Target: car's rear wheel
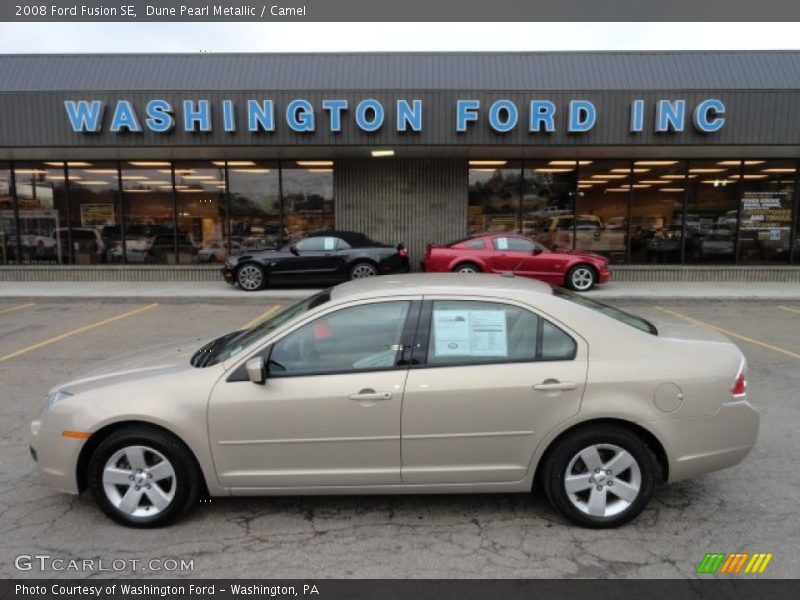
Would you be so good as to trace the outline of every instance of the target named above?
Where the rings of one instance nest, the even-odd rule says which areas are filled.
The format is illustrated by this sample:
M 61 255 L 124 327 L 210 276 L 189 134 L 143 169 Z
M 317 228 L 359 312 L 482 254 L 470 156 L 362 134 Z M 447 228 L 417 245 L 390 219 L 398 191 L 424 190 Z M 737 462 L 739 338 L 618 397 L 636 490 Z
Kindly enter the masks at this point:
M 632 519 L 644 509 L 653 494 L 657 468 L 655 457 L 640 438 L 626 429 L 612 425 L 600 425 L 577 430 L 558 441 L 545 458 L 542 481 L 545 492 L 552 505 L 571 521 L 583 526 L 597 528 L 615 527 Z
M 596 282 L 596 275 L 594 270 L 591 266 L 584 264 L 580 264 L 571 268 L 568 272 L 566 278 L 566 285 L 571 289 L 577 291 L 588 291 L 592 289 Z
M 463 263 L 456 266 L 452 271 L 458 273 L 472 274 L 482 272 L 479 266 L 473 263 Z
M 265 287 L 267 278 L 265 270 L 258 265 L 252 263 L 248 263 L 239 268 L 237 272 L 237 281 L 240 288 L 246 291 L 256 291 Z
M 99 444 L 91 456 L 88 466 L 88 477 L 89 487 L 96 502 L 106 515 L 118 523 L 132 527 L 149 528 L 165 525 L 181 516 L 198 501 L 202 489 L 201 476 L 193 456 L 183 443 L 173 436 L 163 431 L 143 426 L 131 426 L 114 432 Z
M 359 262 L 352 267 L 350 273 L 350 280 L 360 279 L 378 276 L 378 270 L 373 264 L 365 262 Z

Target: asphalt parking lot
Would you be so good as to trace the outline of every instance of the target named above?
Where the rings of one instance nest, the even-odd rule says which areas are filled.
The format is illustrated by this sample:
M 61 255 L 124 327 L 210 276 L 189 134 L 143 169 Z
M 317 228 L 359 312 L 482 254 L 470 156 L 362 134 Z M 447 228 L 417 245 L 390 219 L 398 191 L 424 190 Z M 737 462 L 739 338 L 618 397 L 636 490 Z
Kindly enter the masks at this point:
M 797 508 L 800 472 L 800 302 L 734 301 L 613 302 L 644 317 L 666 311 L 722 328 L 741 346 L 749 361 L 749 394 L 763 417 L 758 447 L 741 465 L 694 481 L 658 487 L 649 508 L 632 523 L 617 530 L 593 531 L 569 525 L 539 497 L 523 495 L 368 497 L 228 498 L 203 505 L 170 529 L 145 531 L 122 528 L 105 518 L 87 495 L 77 498 L 52 491 L 40 481 L 28 451 L 29 422 L 38 414 L 48 389 L 102 359 L 167 340 L 199 335 L 208 337 L 252 323 L 274 311 L 280 302 L 266 299 L 264 305 L 124 302 L 17 302 L 2 299 L 0 309 L 0 577 L 67 577 L 128 576 L 132 572 L 17 571 L 14 558 L 21 554 L 44 554 L 63 559 L 194 559 L 193 572 L 137 571 L 137 575 L 168 576 L 289 578 L 294 577 L 691 577 L 706 552 L 771 552 L 775 555 L 763 577 L 796 577 L 800 572 L 800 521 Z

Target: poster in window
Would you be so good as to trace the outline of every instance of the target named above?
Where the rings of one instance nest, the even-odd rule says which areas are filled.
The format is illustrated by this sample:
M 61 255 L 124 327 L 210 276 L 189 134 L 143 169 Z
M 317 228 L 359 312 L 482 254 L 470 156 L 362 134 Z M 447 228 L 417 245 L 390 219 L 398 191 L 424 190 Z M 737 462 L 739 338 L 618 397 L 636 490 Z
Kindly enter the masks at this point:
M 111 225 L 115 224 L 114 204 L 80 204 L 81 227 L 95 227 Z
M 433 319 L 435 342 L 434 352 L 436 356 L 508 357 L 506 316 L 504 310 L 434 310 Z

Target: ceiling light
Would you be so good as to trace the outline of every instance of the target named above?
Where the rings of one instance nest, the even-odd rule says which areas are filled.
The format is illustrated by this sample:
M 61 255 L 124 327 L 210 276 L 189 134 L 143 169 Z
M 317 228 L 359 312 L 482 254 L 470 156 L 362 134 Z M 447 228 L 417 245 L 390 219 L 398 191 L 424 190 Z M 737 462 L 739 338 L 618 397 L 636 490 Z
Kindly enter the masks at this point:
M 591 184 L 579 184 L 577 187 L 580 189 L 585 189 L 593 187 L 593 185 Z
M 255 162 L 251 161 L 227 161 L 227 166 L 231 167 L 232 166 L 255 166 Z M 226 161 L 212 161 L 212 164 L 216 166 L 223 167 L 226 165 Z
M 48 170 L 38 169 L 14 169 L 15 173 L 18 174 L 46 174 Z
M 629 192 L 629 189 L 622 187 L 618 188 L 608 188 L 603 191 L 605 192 Z
M 645 166 L 665 166 L 677 164 L 678 161 L 660 160 L 641 160 L 639 161 L 635 161 L 634 165 Z
M 125 180 L 131 180 L 136 181 L 141 180 L 145 180 L 149 179 L 149 177 L 141 175 L 122 175 L 122 179 Z
M 773 167 L 775 168 L 768 168 L 762 169 L 762 172 L 767 173 L 792 173 L 796 172 L 796 168 L 792 168 L 788 167 L 784 168 Z
M 470 160 L 469 163 L 470 166 L 502 166 L 506 165 L 508 161 L 504 160 Z M 372 156 L 375 156 L 374 151 Z
M 650 171 L 652 169 L 642 168 L 636 168 L 632 169 L 626 168 L 615 168 L 610 170 L 610 172 L 615 173 L 645 173 Z
M 596 175 L 591 175 L 591 178 L 596 179 L 625 179 L 628 175 L 614 174 L 598 174 Z
M 215 178 L 214 176 L 210 175 L 183 175 L 181 176 L 183 179 L 192 180 L 214 180 Z
M 664 187 L 666 188 L 661 188 L 657 191 L 663 192 L 672 193 L 681 192 L 685 192 L 684 188 L 670 188 Z
M 743 162 L 738 160 L 724 160 L 726 161 L 721 161 L 716 164 L 724 166 L 738 166 Z M 760 160 L 747 160 L 743 161 L 745 165 L 757 165 L 762 164 L 766 161 Z
M 332 167 L 334 163 L 331 161 L 296 161 L 297 166 L 306 167 Z
M 329 173 L 333 172 L 333 169 L 312 169 L 314 168 L 305 170 L 309 173 Z
M 259 173 L 269 173 L 271 169 L 263 168 L 236 168 L 231 170 L 234 172 L 254 174 Z
M 554 166 L 566 166 L 585 165 L 589 165 L 593 163 L 593 161 L 589 160 L 570 161 L 556 160 L 552 160 L 547 164 Z
M 150 189 L 145 189 L 138 188 L 134 189 L 128 189 L 124 190 L 126 194 L 127 193 L 150 193 Z
M 641 180 L 637 183 L 644 184 L 660 185 L 665 183 L 666 182 L 659 180 Z
M 204 193 L 205 191 L 206 190 L 198 189 L 178 189 L 179 193 Z
M 689 171 L 691 173 L 716 173 L 723 172 L 727 169 L 717 168 L 690 168 Z
M 608 183 L 608 181 L 604 180 L 593 179 L 591 180 L 579 180 L 578 183 L 581 184 L 601 184 Z
M 128 161 L 129 165 L 140 167 L 163 167 L 165 166 L 168 167 L 172 164 L 168 161 Z
M 386 149 L 388 150 L 372 150 L 371 152 L 371 156 L 374 157 L 389 157 L 394 156 L 395 152 L 392 150 Z
M 105 168 L 98 168 L 94 169 L 85 169 L 81 170 L 85 173 L 102 174 L 117 174 L 117 169 Z
M 101 185 L 105 186 L 106 185 L 110 185 L 110 182 L 106 181 L 98 180 L 81 180 L 79 184 L 79 185 L 86 186 L 93 186 L 97 185 L 97 186 Z
M 574 168 L 536 168 L 534 172 L 545 173 L 565 173 L 574 171 Z
M 683 179 L 687 178 L 687 176 L 685 175 L 672 174 L 668 175 L 661 175 L 660 178 L 665 179 L 672 179 L 676 180 Z M 696 175 L 688 175 L 688 179 L 689 178 L 695 178 L 698 176 Z

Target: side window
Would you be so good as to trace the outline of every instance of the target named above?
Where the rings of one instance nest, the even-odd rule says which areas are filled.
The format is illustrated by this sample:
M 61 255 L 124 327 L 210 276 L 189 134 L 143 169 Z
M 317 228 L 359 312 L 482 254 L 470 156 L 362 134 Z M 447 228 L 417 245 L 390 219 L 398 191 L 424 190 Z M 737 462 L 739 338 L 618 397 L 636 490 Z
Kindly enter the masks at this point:
M 337 238 L 326 236 L 315 237 L 307 238 L 298 242 L 296 246 L 299 251 L 330 251 L 336 249 Z
M 510 251 L 514 251 L 530 253 L 534 250 L 535 244 L 531 241 L 524 239 L 525 238 L 510 237 L 508 240 L 508 248 Z
M 432 366 L 450 366 L 507 362 L 518 362 L 542 360 L 571 360 L 575 357 L 576 345 L 572 338 L 552 324 L 527 310 L 515 306 L 490 302 L 468 301 L 433 301 L 426 363 Z
M 333 238 L 336 240 L 335 243 L 335 247 L 337 250 L 341 250 L 350 249 L 352 246 L 344 240 L 340 238 Z
M 463 247 L 467 249 L 478 250 L 482 250 L 486 247 L 483 239 L 476 239 L 465 242 Z
M 309 374 L 358 372 L 358 371 L 394 368 L 400 353 L 402 333 L 411 303 L 407 301 L 394 301 L 369 304 L 343 309 L 319 318 L 286 336 L 273 346 L 269 359 L 270 376 L 289 376 Z
M 492 240 L 494 246 L 496 250 L 509 250 L 509 238 L 505 237 L 496 237 Z

